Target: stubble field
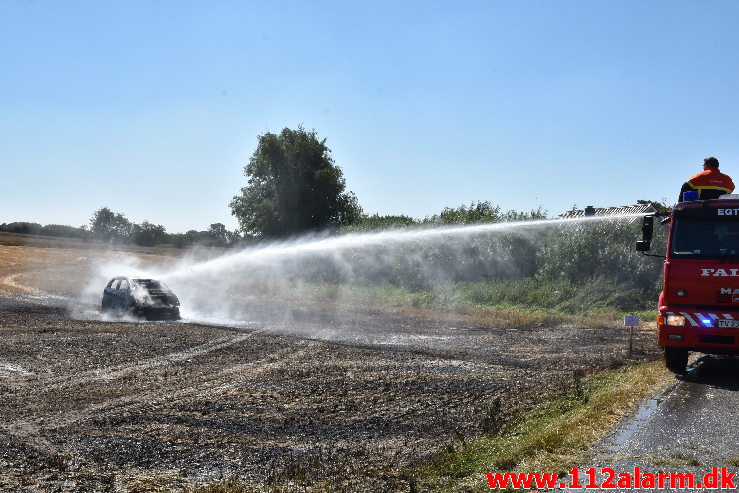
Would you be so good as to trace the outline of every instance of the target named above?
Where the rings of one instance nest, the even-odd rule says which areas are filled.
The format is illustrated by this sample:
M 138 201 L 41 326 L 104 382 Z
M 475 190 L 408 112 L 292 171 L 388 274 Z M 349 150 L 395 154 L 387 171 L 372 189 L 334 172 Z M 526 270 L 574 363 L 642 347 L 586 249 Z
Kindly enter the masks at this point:
M 486 431 L 496 399 L 502 407 L 494 418 L 500 421 L 572 387 L 574 370 L 590 372 L 618 365 L 624 359 L 628 333 L 621 327 L 538 326 L 510 329 L 491 326 L 479 317 L 390 307 L 326 306 L 314 303 L 290 308 L 289 316 L 218 325 L 194 318 L 176 322 L 133 322 L 100 318 L 94 305 L 79 307 L 79 291 L 98 262 L 117 253 L 81 246 L 0 246 L 0 440 L 0 488 L 4 491 L 176 491 L 233 477 L 259 491 L 410 491 L 415 466 L 442 450 Z M 637 358 L 656 355 L 653 332 L 638 331 L 634 349 Z M 280 300 L 270 296 L 260 309 L 280 314 Z M 145 262 L 168 262 L 164 257 L 137 252 Z M 245 303 L 260 303 L 258 295 L 251 295 Z

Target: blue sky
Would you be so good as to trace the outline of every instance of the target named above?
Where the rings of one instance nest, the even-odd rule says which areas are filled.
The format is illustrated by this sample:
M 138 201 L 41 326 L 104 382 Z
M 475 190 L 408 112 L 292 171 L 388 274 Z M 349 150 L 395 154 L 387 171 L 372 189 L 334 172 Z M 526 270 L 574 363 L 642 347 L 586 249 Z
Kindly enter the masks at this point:
M 423 217 L 474 200 L 489 200 L 505 209 L 528 210 L 541 206 L 555 216 L 574 205 L 622 205 L 645 199 L 674 201 L 683 181 L 700 169 L 704 156 L 718 156 L 722 170 L 739 178 L 739 1 L 571 1 L 351 2 L 331 1 L 235 2 L 107 1 L 0 1 L 0 223 L 18 220 L 75 225 L 86 224 L 93 212 L 104 205 L 136 222 L 148 220 L 174 232 L 206 228 L 214 221 L 237 227 L 227 203 L 247 183 L 242 170 L 255 148 L 257 134 L 302 125 L 324 137 L 365 212 Z

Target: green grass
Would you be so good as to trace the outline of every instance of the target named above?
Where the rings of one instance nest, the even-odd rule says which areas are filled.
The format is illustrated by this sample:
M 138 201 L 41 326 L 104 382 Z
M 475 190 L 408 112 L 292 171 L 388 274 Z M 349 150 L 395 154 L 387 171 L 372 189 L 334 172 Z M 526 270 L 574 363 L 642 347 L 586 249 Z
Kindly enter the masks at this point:
M 22 241 L 15 239 L 0 238 L 0 245 L 5 246 L 23 246 L 24 244 Z
M 431 288 L 414 290 L 405 287 L 390 285 L 359 285 L 313 284 L 308 288 L 317 298 L 334 300 L 340 297 L 344 300 L 380 306 L 408 306 L 449 310 L 457 308 L 488 308 L 500 310 L 538 311 L 563 314 L 609 313 L 618 318 L 622 313 L 637 314 L 648 320 L 653 319 L 656 308 L 657 293 L 645 293 L 627 285 L 621 285 L 601 279 L 592 280 L 582 285 L 575 285 L 567 281 L 551 281 L 528 278 L 511 281 L 483 281 L 479 282 L 439 283 Z
M 615 426 L 621 416 L 633 410 L 639 402 L 653 393 L 655 388 L 670 381 L 671 377 L 658 361 L 631 365 L 617 370 L 606 371 L 586 380 L 581 387 L 537 409 L 522 415 L 499 433 L 481 437 L 458 449 L 449 448 L 430 463 L 420 468 L 418 478 L 423 491 L 455 492 L 484 491 L 487 487 L 484 474 L 488 472 L 564 472 L 585 462 L 590 448 L 602 435 Z
M 450 320 L 451 315 L 457 322 L 484 326 L 523 329 L 542 326 L 613 327 L 620 324 L 624 314 L 640 315 L 643 322 L 655 322 L 657 294 L 632 293 L 628 288 L 601 280 L 595 280 L 583 286 L 577 286 L 565 281 L 556 282 L 531 279 L 513 281 L 490 281 L 471 283 L 440 283 L 429 289 L 415 289 L 389 284 L 374 285 L 325 283 L 291 283 L 276 285 L 255 285 L 250 287 L 251 292 L 279 294 L 280 298 L 318 307 L 339 307 L 362 310 L 376 310 L 414 318 Z
M 685 466 L 700 466 L 702 465 L 694 455 L 683 452 L 674 452 L 666 458 L 658 457 L 652 457 L 652 463 L 658 466 L 670 466 L 674 467 Z

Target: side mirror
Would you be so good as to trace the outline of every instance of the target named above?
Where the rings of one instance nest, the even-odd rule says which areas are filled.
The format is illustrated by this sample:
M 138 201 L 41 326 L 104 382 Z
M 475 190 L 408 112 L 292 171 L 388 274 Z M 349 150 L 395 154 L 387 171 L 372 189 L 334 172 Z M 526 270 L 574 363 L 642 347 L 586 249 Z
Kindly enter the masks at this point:
M 636 252 L 642 252 L 649 251 L 651 247 L 651 242 L 653 234 L 653 224 L 654 216 L 647 215 L 643 217 L 642 232 L 642 240 L 636 242 Z
M 639 252 L 645 252 L 650 250 L 651 246 L 649 241 L 640 240 L 636 242 L 636 251 Z
M 643 216 L 642 233 L 642 240 L 650 243 L 653 235 L 653 224 L 654 216 Z

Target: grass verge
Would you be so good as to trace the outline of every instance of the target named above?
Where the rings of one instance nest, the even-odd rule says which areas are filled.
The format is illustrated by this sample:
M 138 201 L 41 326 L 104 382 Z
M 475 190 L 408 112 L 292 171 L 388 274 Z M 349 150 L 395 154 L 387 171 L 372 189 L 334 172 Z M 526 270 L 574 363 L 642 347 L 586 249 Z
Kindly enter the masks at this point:
M 424 308 L 447 310 L 475 309 L 484 308 L 502 311 L 534 312 L 539 311 L 560 315 L 597 314 L 601 315 L 647 313 L 652 319 L 656 310 L 657 293 L 647 293 L 626 284 L 619 284 L 598 278 L 577 286 L 565 280 L 556 281 L 528 278 L 514 280 L 491 280 L 476 282 L 439 282 L 432 288 L 411 289 L 407 287 L 384 284 L 375 285 L 320 283 L 303 283 L 300 287 L 302 294 L 325 300 L 360 301 L 366 305 Z
M 563 472 L 586 462 L 590 448 L 607 432 L 612 430 L 623 415 L 633 411 L 640 401 L 652 395 L 654 389 L 667 384 L 673 378 L 663 367 L 661 361 L 628 365 L 616 370 L 609 370 L 590 377 L 567 394 L 540 408 L 526 413 L 494 435 L 490 434 L 469 442 L 457 451 L 449 448 L 441 455 L 418 470 L 418 486 L 420 491 L 458 492 L 489 491 L 485 476 L 486 472 Z
M 334 305 L 357 311 L 377 311 L 407 317 L 435 320 L 453 320 L 457 323 L 490 327 L 522 329 L 546 326 L 567 326 L 597 328 L 613 327 L 621 324 L 625 314 L 640 315 L 644 327 L 651 327 L 656 315 L 656 309 L 644 310 L 622 310 L 618 308 L 589 305 L 578 311 L 562 311 L 546 305 L 546 300 L 540 299 L 529 304 L 518 304 L 488 300 L 488 302 L 472 303 L 457 292 L 458 285 L 452 284 L 444 285 L 448 292 L 441 295 L 437 292 L 427 291 L 411 291 L 401 287 L 386 285 L 369 286 L 317 283 L 313 284 L 301 284 L 299 288 L 287 286 L 279 292 L 283 298 L 293 293 L 295 300 L 301 303 L 322 306 Z M 252 292 L 269 292 L 265 287 L 253 287 Z M 490 286 L 497 286 L 496 281 L 489 281 Z

